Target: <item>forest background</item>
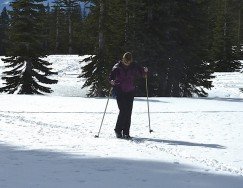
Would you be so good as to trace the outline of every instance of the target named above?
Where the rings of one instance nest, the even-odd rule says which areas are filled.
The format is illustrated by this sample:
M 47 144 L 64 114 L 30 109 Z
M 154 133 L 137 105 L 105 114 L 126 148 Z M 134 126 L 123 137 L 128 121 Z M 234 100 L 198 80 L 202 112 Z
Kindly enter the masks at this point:
M 243 4 L 242 0 L 182 0 L 93 0 L 89 1 L 75 0 L 55 0 L 51 1 L 39 0 L 13 0 L 8 8 L 2 8 L 0 19 L 0 55 L 8 57 L 3 60 L 9 69 L 2 78 L 7 84 L 0 91 L 9 93 L 40 94 L 39 89 L 43 92 L 51 92 L 51 90 L 38 84 L 22 87 L 34 77 L 41 83 L 48 84 L 54 84 L 58 81 L 48 79 L 47 76 L 55 73 L 44 67 L 52 65 L 39 59 L 51 54 L 67 54 L 92 55 L 84 60 L 88 62 L 79 76 L 86 79 L 84 87 L 90 87 L 89 96 L 108 96 L 110 86 L 107 80 L 110 72 L 115 63 L 119 61 L 126 51 L 132 52 L 135 61 L 149 68 L 149 96 L 179 97 L 208 96 L 204 90 L 213 87 L 211 79 L 214 72 L 230 72 L 238 70 L 241 65 L 239 60 L 243 59 L 243 36 L 242 16 Z M 146 94 L 144 80 L 138 80 L 137 96 L 143 96 Z M 42 70 L 45 74 L 39 75 Z

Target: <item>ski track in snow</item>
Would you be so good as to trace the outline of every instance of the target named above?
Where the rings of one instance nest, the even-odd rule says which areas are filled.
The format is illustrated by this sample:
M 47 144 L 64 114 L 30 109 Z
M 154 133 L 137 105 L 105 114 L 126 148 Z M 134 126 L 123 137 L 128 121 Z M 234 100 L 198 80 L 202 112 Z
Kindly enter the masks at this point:
M 40 114 L 16 113 L 1 112 L 0 116 L 5 122 L 1 122 L 7 125 L 11 125 L 11 128 L 6 126 L 6 131 L 11 131 L 14 125 L 14 130 L 12 134 L 15 134 L 16 129 L 23 131 L 22 135 L 28 135 L 33 138 L 21 138 L 20 134 L 18 139 L 20 143 L 34 144 L 36 146 L 44 144 L 47 149 L 55 149 L 66 150 L 72 153 L 79 152 L 93 155 L 92 151 L 96 151 L 99 146 L 91 144 L 89 148 L 89 152 L 85 151 L 87 148 L 81 146 L 77 141 L 82 143 L 82 139 L 90 139 L 95 133 L 94 131 L 97 127 L 92 126 L 91 124 L 99 125 L 100 115 L 98 118 L 96 113 L 102 115 L 102 112 L 97 112 L 93 114 L 87 113 L 84 120 L 82 114 L 77 114 L 75 122 L 74 120 L 68 125 L 69 118 L 62 118 L 62 122 L 60 124 L 60 116 L 69 116 L 69 114 L 48 114 L 48 116 L 52 116 L 52 118 L 48 118 L 44 121 L 43 117 L 47 115 Z M 176 141 L 164 139 L 158 139 L 156 132 L 151 134 L 152 138 L 146 138 L 135 136 L 134 141 L 128 141 L 115 139 L 113 134 L 105 128 L 101 133 L 107 131 L 109 134 L 105 141 L 108 142 L 111 140 L 117 143 L 123 147 L 122 145 L 127 145 L 128 143 L 136 148 L 137 152 L 150 151 L 146 153 L 152 156 L 154 153 L 163 152 L 173 156 L 177 164 L 182 158 L 195 164 L 196 163 L 205 167 L 205 171 L 215 170 L 221 172 L 226 172 L 237 175 L 243 176 L 243 168 L 235 167 L 225 162 L 221 162 L 220 159 L 211 158 L 212 156 L 207 157 L 207 155 L 200 156 L 196 156 L 192 153 L 188 154 L 186 148 L 184 151 L 181 145 L 185 145 L 185 147 L 202 147 L 204 151 L 223 149 L 227 146 L 222 146 L 215 144 L 205 144 L 183 141 Z M 208 112 L 194 112 L 195 119 L 202 118 L 206 118 Z M 106 119 L 112 119 L 113 123 L 116 118 L 116 113 L 108 113 Z M 61 139 L 66 140 L 74 140 L 74 142 L 65 143 L 60 146 Z M 51 136 L 50 144 L 46 143 L 44 139 Z M 182 129 L 182 126 L 174 125 L 170 125 L 179 130 Z M 191 138 L 195 137 L 192 129 L 189 135 Z M 0 130 L 0 136 L 4 139 L 8 140 L 8 137 L 4 138 Z M 142 113 L 134 112 L 135 116 L 137 116 Z M 80 119 L 83 119 L 82 122 L 87 122 L 80 125 Z M 151 116 L 159 114 L 151 112 Z M 109 152 L 102 155 L 110 156 Z M 169 117 L 166 121 L 173 119 L 173 117 Z M 105 146 L 104 151 L 110 151 Z M 176 116 L 175 111 L 170 115 Z M 147 121 L 144 116 L 141 120 Z M 210 112 L 213 116 L 216 112 Z M 30 139 L 33 143 L 28 143 Z M 26 148 L 28 145 L 23 144 Z M 242 113 L 237 111 L 234 113 Z M 177 112 L 181 114 L 185 112 Z M 105 138 L 98 138 L 103 140 Z M 72 136 L 72 139 L 68 138 Z M 195 126 L 198 128 L 199 125 Z M 223 115 L 227 115 L 227 113 Z M 103 126 L 107 126 L 107 124 Z M 100 146 L 104 147 L 104 145 Z
M 153 141 L 149 141 L 152 139 L 145 139 L 144 141 L 140 141 L 135 139 L 135 143 L 143 144 L 145 148 L 151 148 L 155 150 L 157 150 L 168 153 L 168 154 L 172 155 L 178 159 L 182 158 L 188 160 L 189 160 L 195 164 L 196 163 L 202 164 L 207 167 L 208 167 L 217 171 L 223 171 L 235 174 L 236 175 L 238 175 L 243 176 L 243 168 L 240 168 L 238 169 L 234 167 L 223 163 L 214 159 L 210 159 L 206 158 L 207 159 L 201 159 L 193 156 L 183 155 L 183 152 L 177 150 L 173 148 L 165 148 L 162 140 L 162 144 L 154 144 Z M 207 171 L 209 171 L 209 169 L 204 170 Z

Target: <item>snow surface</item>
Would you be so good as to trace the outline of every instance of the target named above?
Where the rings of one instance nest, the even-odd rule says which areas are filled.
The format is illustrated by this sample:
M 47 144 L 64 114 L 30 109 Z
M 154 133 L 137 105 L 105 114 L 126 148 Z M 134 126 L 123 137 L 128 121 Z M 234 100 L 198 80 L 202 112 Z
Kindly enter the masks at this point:
M 239 88 L 243 88 L 243 73 L 241 72 L 223 72 L 219 73 L 214 73 L 215 78 L 213 79 L 213 83 L 214 87 L 210 90 L 206 90 L 208 93 L 210 98 L 214 97 L 227 98 L 243 98 L 243 92 L 239 90 L 241 89 Z
M 118 112 L 115 99 L 110 99 L 107 111 L 99 138 L 94 138 L 99 129 L 107 98 L 86 98 L 87 89 L 81 89 L 84 80 L 76 77 L 81 72 L 79 61 L 85 57 L 76 56 L 49 56 L 47 59 L 54 63 L 53 68 L 60 74 L 52 77 L 58 79 L 59 83 L 52 87 L 55 93 L 45 96 L 21 95 L 12 95 L 0 94 L 0 188 L 31 188 L 35 187 L 48 188 L 74 188 L 78 187 L 93 188 L 99 187 L 114 188 L 125 188 L 129 187 L 136 188 L 160 187 L 173 188 L 242 188 L 243 182 L 243 98 L 238 88 L 243 88 L 242 73 L 216 73 L 217 77 L 214 80 L 215 86 L 214 91 L 210 89 L 210 98 L 150 98 L 151 127 L 154 131 L 150 135 L 148 125 L 147 103 L 146 98 L 136 98 L 134 102 L 131 131 L 132 141 L 116 139 L 113 131 Z M 2 71 L 0 66 L 0 76 Z

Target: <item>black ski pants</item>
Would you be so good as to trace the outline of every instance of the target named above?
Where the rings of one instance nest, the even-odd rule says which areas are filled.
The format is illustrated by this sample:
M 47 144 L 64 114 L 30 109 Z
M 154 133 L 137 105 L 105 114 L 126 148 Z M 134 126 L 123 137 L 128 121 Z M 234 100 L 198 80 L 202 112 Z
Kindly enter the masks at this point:
M 128 93 L 122 92 L 117 92 L 116 94 L 116 98 L 119 110 L 119 114 L 118 116 L 116 125 L 115 130 L 117 133 L 121 133 L 124 135 L 129 135 L 130 131 L 131 119 L 133 105 L 134 97 L 134 92 L 126 92 Z

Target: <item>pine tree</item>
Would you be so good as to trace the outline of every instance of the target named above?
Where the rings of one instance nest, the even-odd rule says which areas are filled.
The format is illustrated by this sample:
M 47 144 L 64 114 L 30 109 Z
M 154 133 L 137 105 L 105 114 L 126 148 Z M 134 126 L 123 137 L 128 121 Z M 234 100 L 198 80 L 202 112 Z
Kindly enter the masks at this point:
M 86 80 L 82 88 L 90 86 L 90 90 L 88 96 L 104 96 L 104 77 L 105 71 L 104 73 L 105 67 L 104 46 L 104 27 L 105 5 L 105 0 L 100 0 L 98 1 L 93 1 L 92 14 L 89 16 L 91 17 L 90 22 L 97 22 L 93 26 L 96 26 L 94 34 L 93 38 L 94 37 L 98 36 L 98 43 L 95 41 L 93 41 L 96 47 L 93 52 L 96 55 L 90 59 L 85 59 L 81 62 L 83 62 L 91 60 L 87 65 L 82 68 L 82 75 L 79 76 L 87 79 Z M 93 21 L 93 15 L 95 19 Z M 98 17 L 98 19 L 95 18 Z
M 9 17 L 6 7 L 4 7 L 2 13 L 1 11 L 0 20 L 0 55 L 6 55 L 6 48 L 7 32 L 9 24 Z
M 83 25 L 83 17 L 80 4 L 80 0 L 54 0 L 52 4 L 52 8 L 50 13 L 49 26 L 50 30 L 49 39 L 50 37 L 51 50 L 50 50 L 52 54 L 85 54 L 84 46 L 83 41 L 85 37 Z
M 213 16 L 214 16 L 212 26 L 213 34 L 211 52 L 211 61 L 215 71 L 223 71 L 227 72 L 230 71 L 234 71 L 239 68 L 240 64 L 240 63 L 237 59 L 237 52 L 235 49 L 237 45 L 236 39 L 237 35 L 237 29 L 236 31 L 237 26 L 234 21 L 233 1 L 225 0 L 218 0 L 213 2 L 214 9 Z
M 40 13 L 42 17 L 42 21 L 41 26 L 43 29 L 43 43 L 42 41 L 43 49 L 44 49 L 46 54 L 50 54 L 51 47 L 50 40 L 50 29 L 51 29 L 50 25 L 51 13 L 50 14 L 51 9 L 49 4 L 48 2 L 47 6 L 43 6 L 41 10 L 40 9 Z
M 131 1 L 130 9 L 131 15 L 129 28 L 132 29 L 128 32 L 131 34 L 128 41 L 130 41 L 131 50 L 133 49 L 135 55 L 140 63 L 149 67 L 149 83 L 150 95 L 155 96 L 166 96 L 170 84 L 167 81 L 168 61 L 171 57 L 170 56 L 170 50 L 168 44 L 169 40 L 170 27 L 169 25 L 172 21 L 172 17 L 169 17 L 170 11 L 170 7 L 173 2 L 169 1 L 150 1 L 144 0 L 142 1 Z M 143 88 L 137 92 L 139 96 L 145 96 L 145 85 L 142 80 L 138 88 Z
M 235 43 L 236 48 L 234 48 L 237 58 L 238 59 L 242 60 L 243 58 L 243 28 L 242 24 L 243 18 L 243 1 L 241 0 L 232 0 L 231 3 L 232 8 L 233 23 L 236 26 L 234 26 L 236 29 L 235 33 L 236 33 Z
M 90 87 L 90 91 L 88 96 L 103 96 L 107 95 L 109 90 L 108 77 L 110 71 L 112 67 L 118 60 L 124 52 L 124 31 L 125 21 L 124 17 L 125 13 L 125 6 L 124 1 L 118 0 L 111 1 L 105 0 L 95 0 L 97 1 L 92 1 L 92 5 L 90 14 L 87 17 L 84 22 L 84 27 L 87 34 L 86 38 L 90 40 L 85 43 L 89 45 L 89 50 L 91 54 L 95 55 L 91 58 L 84 59 L 84 61 L 90 61 L 87 65 L 83 67 L 82 74 L 83 75 L 79 75 L 87 80 L 83 86 L 84 87 Z
M 85 37 L 83 21 L 84 18 L 83 13 L 81 9 L 81 7 L 80 5 L 73 8 L 75 9 L 73 10 L 71 15 L 72 21 L 72 43 L 73 53 L 75 54 L 79 54 L 86 55 L 84 43 L 83 41 L 86 36 Z
M 59 0 L 60 2 L 60 6 L 65 9 L 67 21 L 68 27 L 68 53 L 71 54 L 73 53 L 73 26 L 72 15 L 75 10 L 79 10 L 77 8 L 81 9 L 80 8 L 80 6 L 79 1 L 81 0 Z
M 97 0 L 92 2 L 94 6 L 91 8 L 91 12 L 85 21 L 89 32 L 87 37 L 96 48 L 91 50 L 91 54 L 95 54 L 90 63 L 84 66 L 82 76 L 87 79 L 84 86 L 91 86 L 90 95 L 95 96 L 102 96 L 102 92 L 106 93 L 108 87 L 107 82 L 107 75 L 115 60 L 119 59 L 125 51 L 129 51 L 133 53 L 135 58 L 140 64 L 148 66 L 150 71 L 149 77 L 150 89 L 149 93 L 153 96 L 191 96 L 195 94 L 201 96 L 207 96 L 203 88 L 208 88 L 212 87 L 211 78 L 211 72 L 207 62 L 207 50 L 208 44 L 204 42 L 207 35 L 205 28 L 208 24 L 205 20 L 206 9 L 205 0 L 197 1 L 188 0 L 182 2 L 178 0 L 168 0 L 164 1 L 156 0 L 151 1 L 145 0 L 115 0 L 113 1 Z M 140 97 L 145 95 L 145 88 L 144 80 L 141 80 L 139 89 L 137 93 Z M 105 6 L 101 7 L 102 2 Z
M 53 84 L 57 83 L 57 80 L 53 80 L 46 77 L 56 73 L 51 71 L 51 63 L 50 63 L 40 58 L 45 58 L 45 52 L 43 49 L 42 40 L 43 42 L 43 30 L 42 26 L 43 22 L 42 17 L 41 10 L 43 10 L 43 0 L 16 0 L 10 4 L 12 8 L 9 35 L 9 44 L 10 46 L 7 52 L 7 58 L 3 59 L 5 65 L 6 71 L 2 73 L 5 75 L 2 79 L 6 82 L 4 87 L 0 88 L 1 92 L 24 94 L 37 94 L 50 93 L 52 90 L 45 84 Z
M 205 24 L 204 17 L 204 10 L 200 7 L 203 7 L 200 1 L 197 2 L 188 0 L 182 2 L 178 0 L 159 1 L 149 1 L 145 0 L 141 1 L 131 1 L 130 6 L 131 17 L 129 23 L 130 34 L 129 35 L 130 48 L 134 51 L 136 57 L 139 57 L 139 61 L 148 66 L 150 70 L 150 74 L 149 79 L 150 83 L 150 94 L 154 96 L 190 96 L 195 95 L 205 96 L 206 94 L 202 87 L 209 88 L 212 86 L 210 80 L 209 82 L 211 72 L 210 71 L 205 60 L 205 50 L 206 46 L 203 42 L 202 38 L 205 34 L 203 32 Z M 140 88 L 145 84 L 142 82 Z M 142 91 L 140 95 L 146 92 Z
M 50 53 L 53 54 L 67 54 L 68 52 L 68 42 L 67 25 L 65 15 L 65 10 L 61 7 L 61 3 L 60 0 L 54 0 L 52 6 L 52 8 L 50 14 L 49 24 L 50 32 L 49 36 L 50 40 Z
M 177 53 L 179 53 L 178 57 L 175 58 L 182 63 L 181 68 L 182 69 L 179 73 L 179 77 L 175 75 L 176 79 L 178 83 L 177 88 L 179 89 L 174 91 L 176 96 L 191 96 L 195 95 L 202 96 L 207 96 L 207 94 L 204 90 L 204 88 L 209 89 L 212 87 L 212 83 L 211 78 L 213 78 L 212 73 L 213 73 L 207 61 L 208 61 L 206 53 L 208 45 L 205 41 L 208 35 L 207 30 L 207 13 L 208 1 L 203 0 L 201 1 L 192 1 L 188 0 L 184 5 L 181 1 L 177 1 L 179 9 L 177 9 L 178 22 L 177 23 L 180 34 L 177 40 Z

